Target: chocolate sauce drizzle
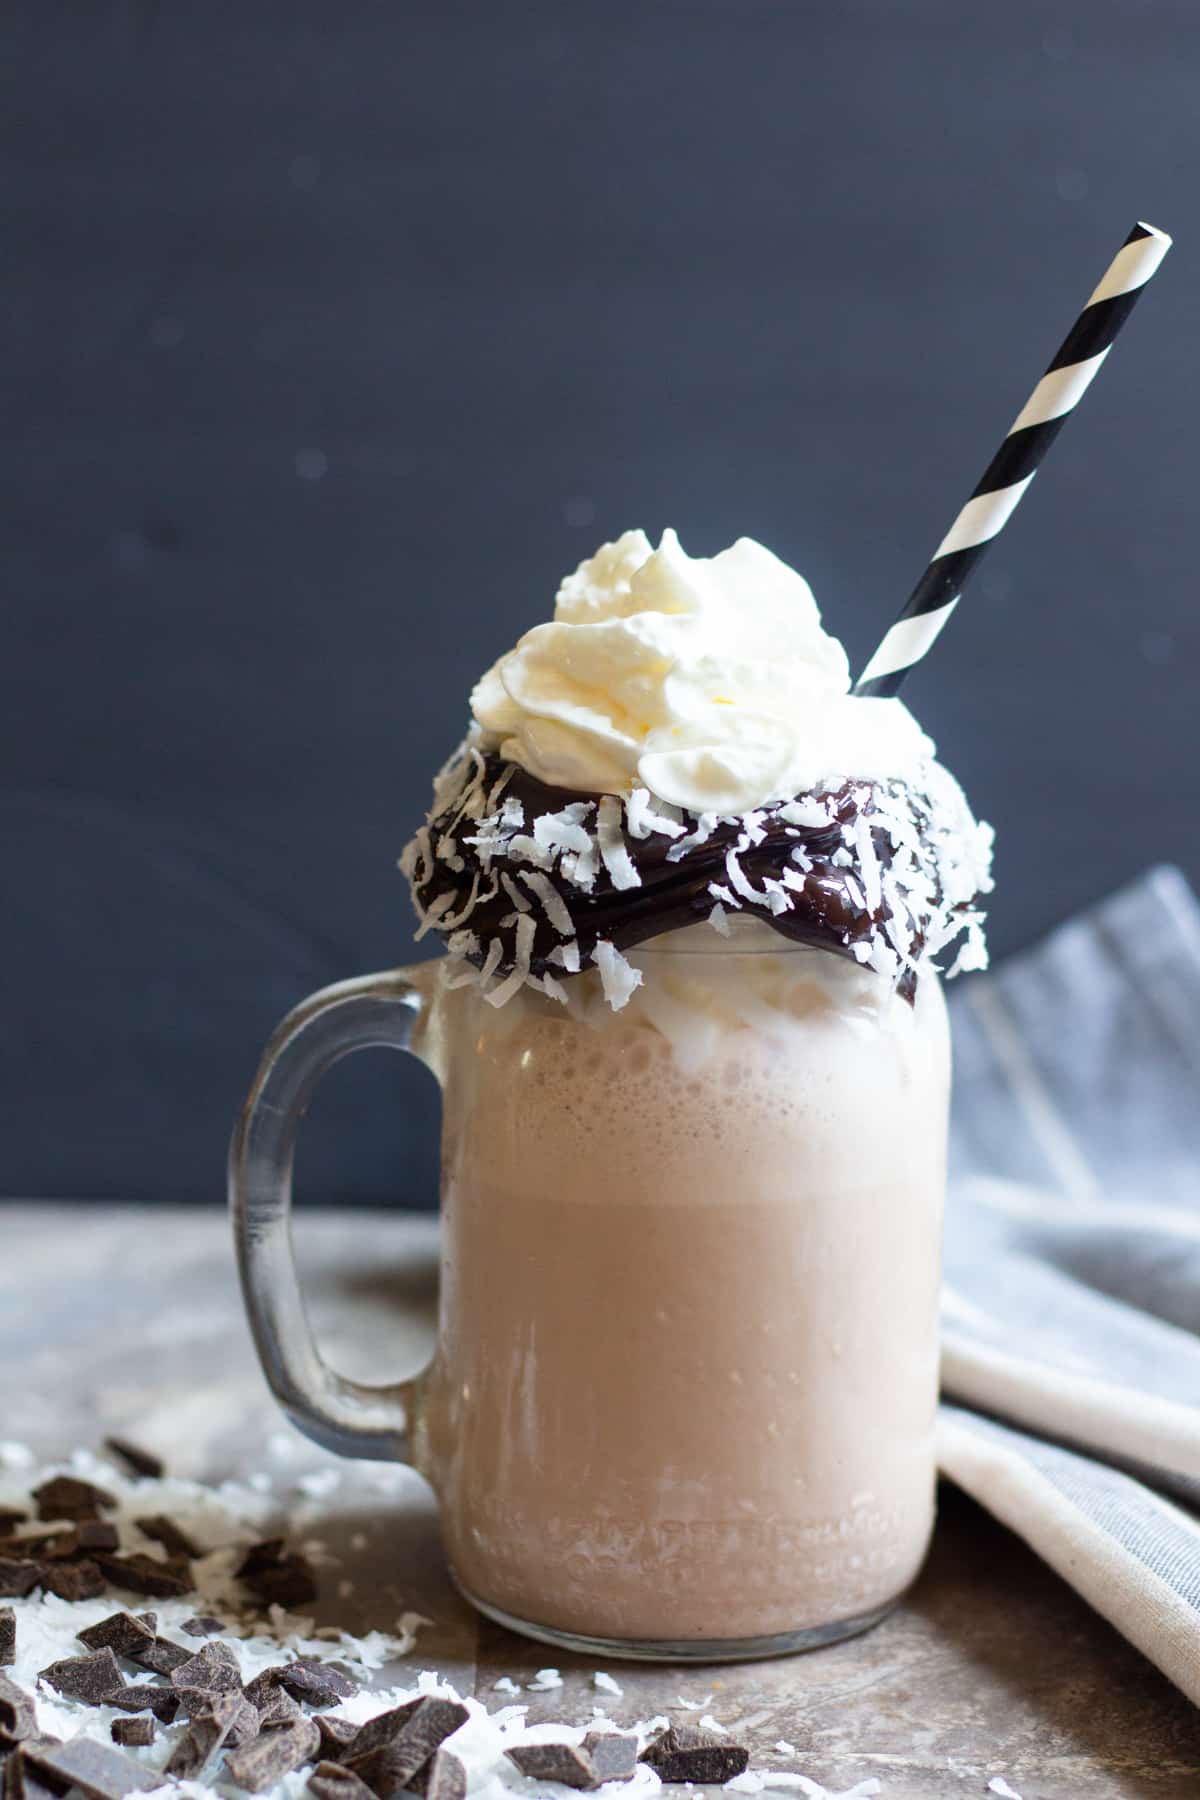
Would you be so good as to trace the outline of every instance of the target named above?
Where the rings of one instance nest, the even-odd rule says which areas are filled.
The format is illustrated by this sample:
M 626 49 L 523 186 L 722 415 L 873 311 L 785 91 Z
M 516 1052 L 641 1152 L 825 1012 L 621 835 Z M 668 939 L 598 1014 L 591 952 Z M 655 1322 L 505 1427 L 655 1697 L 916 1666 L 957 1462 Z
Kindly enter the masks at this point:
M 978 898 L 987 890 L 990 830 L 975 824 L 963 804 L 955 810 L 904 783 L 852 780 L 732 818 L 692 814 L 652 800 L 644 790 L 627 800 L 553 788 L 466 741 L 439 777 L 433 813 L 401 858 L 425 932 L 436 928 L 451 955 L 478 972 L 491 995 L 529 983 L 555 995 L 562 980 L 595 964 L 598 943 L 623 951 L 656 936 L 705 921 L 727 931 L 729 915 L 740 910 L 770 925 L 785 938 L 850 957 L 891 977 L 909 999 L 915 991 L 918 966 L 966 933 L 955 968 L 980 966 L 985 960 Z

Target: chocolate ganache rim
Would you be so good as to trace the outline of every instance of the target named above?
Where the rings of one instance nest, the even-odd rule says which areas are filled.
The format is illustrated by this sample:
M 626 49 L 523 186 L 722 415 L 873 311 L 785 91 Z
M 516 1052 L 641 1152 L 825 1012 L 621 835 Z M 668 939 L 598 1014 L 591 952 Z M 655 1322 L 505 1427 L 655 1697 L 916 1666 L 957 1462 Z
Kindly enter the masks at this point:
M 928 764 L 924 786 L 850 778 L 734 817 L 688 813 L 637 788 L 627 797 L 552 789 L 518 766 L 480 748 L 468 734 L 437 777 L 432 811 L 400 859 L 420 921 L 418 939 L 436 930 L 459 969 L 450 978 L 455 985 L 477 984 L 491 1003 L 501 1006 L 525 985 L 566 1003 L 563 982 L 595 966 L 611 1006 L 622 1006 L 639 979 L 621 953 L 651 938 L 704 922 L 729 935 L 731 913 L 751 915 L 794 942 L 833 951 L 874 969 L 912 999 L 919 972 L 959 939 L 950 975 L 987 965 L 980 898 L 990 890 L 991 827 L 975 822 L 956 782 L 938 763 Z

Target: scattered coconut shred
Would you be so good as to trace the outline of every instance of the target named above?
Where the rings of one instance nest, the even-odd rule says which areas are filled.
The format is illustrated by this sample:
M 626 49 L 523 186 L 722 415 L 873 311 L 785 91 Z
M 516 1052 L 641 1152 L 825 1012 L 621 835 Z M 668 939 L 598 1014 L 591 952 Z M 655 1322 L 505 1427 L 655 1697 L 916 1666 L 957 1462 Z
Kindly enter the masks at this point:
M 311 1588 L 312 1567 L 304 1553 L 262 1533 L 277 1527 L 277 1504 L 255 1477 L 214 1487 L 147 1472 L 132 1477 L 87 1451 L 45 1468 L 21 1445 L 0 1444 L 0 1760 L 5 1800 L 115 1800 L 135 1792 L 162 1800 L 241 1800 L 250 1791 L 274 1800 L 395 1800 L 414 1791 L 432 1800 L 501 1800 L 505 1796 L 568 1796 L 582 1784 L 608 1800 L 647 1800 L 669 1780 L 720 1783 L 733 1794 L 790 1789 L 814 1800 L 858 1800 L 881 1791 L 872 1779 L 839 1796 L 799 1772 L 747 1770 L 747 1753 L 710 1714 L 695 1728 L 658 1716 L 622 1728 L 594 1707 L 588 1725 L 526 1724 L 527 1705 L 504 1704 L 495 1711 L 426 1670 L 409 1686 L 373 1687 L 379 1669 L 412 1651 L 424 1617 L 404 1612 L 393 1630 L 355 1636 L 266 1597 Z M 252 1721 L 237 1748 L 228 1743 L 208 1758 L 195 1746 L 236 1695 Z M 397 1735 L 423 1720 L 422 1750 L 398 1784 L 394 1758 L 409 1740 Z M 348 1748 L 356 1729 L 378 1720 L 381 1747 Z M 533 1694 L 563 1688 L 560 1672 L 547 1667 L 527 1684 Z M 624 1691 L 612 1676 L 596 1670 L 592 1687 L 615 1698 Z M 301 1485 L 310 1503 L 329 1491 L 321 1473 Z M 704 1770 L 732 1760 L 743 1772 L 728 1780 Z M 99 1645 L 115 1628 L 121 1669 Z M 155 1460 L 127 1447 L 121 1458 L 155 1468 Z M 539 1746 L 521 1760 L 534 1772 L 522 1774 L 509 1752 Z M 493 1684 L 506 1697 L 522 1690 L 506 1675 Z M 295 1745 L 287 1773 L 275 1746 Z M 122 1705 L 77 1696 L 87 1695 L 121 1693 Z M 48 1590 L 51 1582 L 89 1597 L 70 1598 Z M 188 1675 L 184 1659 L 197 1659 L 204 1672 Z M 116 1688 L 103 1683 L 104 1668 L 116 1671 Z M 403 1723 L 382 1717 L 408 1707 Z M 145 1691 L 148 1706 L 134 1711 L 138 1691 Z M 680 1698 L 681 1711 L 704 1705 Z

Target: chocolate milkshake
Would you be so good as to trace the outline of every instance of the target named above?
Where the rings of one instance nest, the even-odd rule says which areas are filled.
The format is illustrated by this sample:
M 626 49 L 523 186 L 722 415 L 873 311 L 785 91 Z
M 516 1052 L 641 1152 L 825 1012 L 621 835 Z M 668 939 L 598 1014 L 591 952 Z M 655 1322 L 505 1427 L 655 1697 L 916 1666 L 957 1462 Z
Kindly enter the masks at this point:
M 443 1154 L 446 1237 L 438 1357 L 418 1391 L 413 1442 L 442 1502 L 449 1553 L 459 1582 L 479 1606 L 535 1634 L 631 1654 L 738 1655 L 825 1641 L 876 1619 L 916 1573 L 932 1526 L 937 1291 L 950 1059 L 937 962 L 955 944 L 953 971 L 985 961 L 978 897 L 989 888 L 990 839 L 902 702 L 851 697 L 846 661 L 801 577 L 747 539 L 708 562 L 629 532 L 562 584 L 553 622 L 534 629 L 479 682 L 468 736 L 438 779 L 432 812 L 402 859 L 422 922 L 448 953 L 420 978 L 428 1001 L 416 1044 L 447 1090 Z

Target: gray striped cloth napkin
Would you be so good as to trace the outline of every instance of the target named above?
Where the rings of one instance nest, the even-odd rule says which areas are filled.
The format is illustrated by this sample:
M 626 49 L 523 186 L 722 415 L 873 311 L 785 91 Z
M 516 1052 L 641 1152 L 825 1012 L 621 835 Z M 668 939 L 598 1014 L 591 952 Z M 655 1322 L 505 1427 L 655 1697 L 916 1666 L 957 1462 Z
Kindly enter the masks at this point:
M 1024 1539 L 1194 1701 L 1200 1704 L 1200 905 L 1179 871 L 1163 866 L 1056 931 L 1042 945 L 965 984 L 952 1001 L 956 1066 L 943 1314 L 943 1395 L 939 1455 L 943 1472 Z

